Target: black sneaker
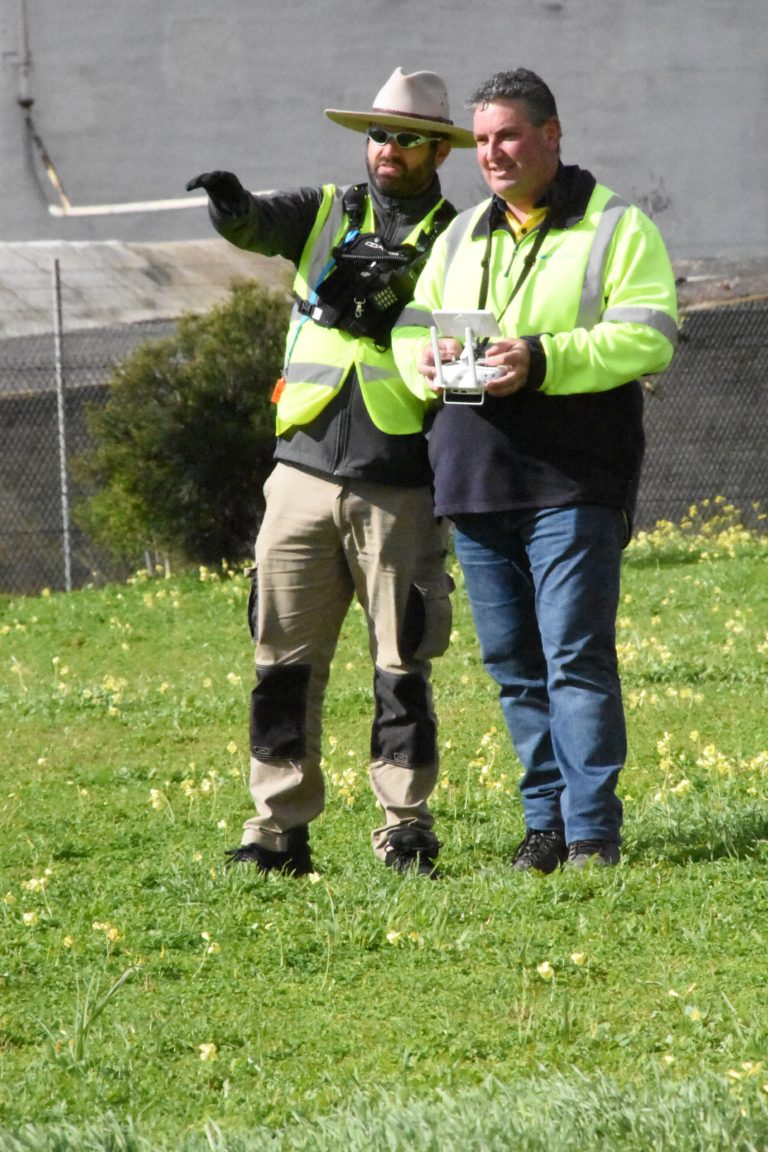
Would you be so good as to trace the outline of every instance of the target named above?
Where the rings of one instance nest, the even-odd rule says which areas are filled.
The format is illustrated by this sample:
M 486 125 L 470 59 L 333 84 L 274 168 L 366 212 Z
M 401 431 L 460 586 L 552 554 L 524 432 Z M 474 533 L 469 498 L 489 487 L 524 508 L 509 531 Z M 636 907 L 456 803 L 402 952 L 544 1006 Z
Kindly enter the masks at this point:
M 517 848 L 512 861 L 513 867 L 518 870 L 534 870 L 547 874 L 552 873 L 567 860 L 568 851 L 563 834 L 557 830 L 542 831 L 529 829 L 526 833 L 525 838 Z
M 432 832 L 412 825 L 404 825 L 393 830 L 389 835 L 386 848 L 385 864 L 400 873 L 414 871 L 421 875 L 436 879 L 440 874 L 435 863 L 440 847 L 440 843 Z
M 601 867 L 618 865 L 620 861 L 620 848 L 616 842 L 600 840 L 585 840 L 572 843 L 569 847 L 567 863 L 570 868 L 582 869 L 588 866 L 597 866 Z
M 308 831 L 305 826 L 293 830 L 288 834 L 289 848 L 284 851 L 274 851 L 256 843 L 249 843 L 226 851 L 227 866 L 243 863 L 254 864 L 261 873 L 278 871 L 290 876 L 304 876 L 313 873 L 314 869 L 310 853 Z

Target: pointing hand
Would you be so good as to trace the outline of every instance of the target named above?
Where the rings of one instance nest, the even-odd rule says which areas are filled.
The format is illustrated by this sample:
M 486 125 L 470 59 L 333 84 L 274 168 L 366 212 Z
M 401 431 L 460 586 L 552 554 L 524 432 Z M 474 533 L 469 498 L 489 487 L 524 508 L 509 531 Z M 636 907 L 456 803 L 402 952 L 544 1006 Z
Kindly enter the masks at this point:
M 192 191 L 199 188 L 204 189 L 216 209 L 224 214 L 233 215 L 239 215 L 248 210 L 248 195 L 236 175 L 227 171 L 217 170 L 203 173 L 186 183 L 186 191 Z

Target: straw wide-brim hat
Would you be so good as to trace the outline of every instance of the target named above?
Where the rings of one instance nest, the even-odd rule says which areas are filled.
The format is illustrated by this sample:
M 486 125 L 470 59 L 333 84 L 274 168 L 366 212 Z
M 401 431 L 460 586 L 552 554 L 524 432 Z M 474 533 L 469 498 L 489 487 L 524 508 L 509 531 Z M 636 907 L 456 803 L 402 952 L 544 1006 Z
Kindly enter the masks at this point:
M 441 77 L 429 70 L 406 74 L 398 67 L 377 94 L 369 111 L 353 111 L 326 109 L 325 116 L 344 127 L 360 132 L 366 132 L 371 125 L 381 125 L 395 129 L 404 129 L 445 138 L 455 147 L 462 148 L 474 147 L 475 141 L 471 131 L 454 125 L 450 117 L 447 89 Z

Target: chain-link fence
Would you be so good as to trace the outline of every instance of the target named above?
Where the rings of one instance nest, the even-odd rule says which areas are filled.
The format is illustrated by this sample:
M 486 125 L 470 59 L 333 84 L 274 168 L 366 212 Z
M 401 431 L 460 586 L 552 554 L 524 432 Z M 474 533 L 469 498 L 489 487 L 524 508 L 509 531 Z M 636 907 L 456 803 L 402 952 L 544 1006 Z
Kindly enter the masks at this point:
M 86 416 L 88 406 L 105 402 L 112 369 L 141 343 L 170 334 L 175 326 L 166 320 L 0 340 L 0 592 L 38 593 L 42 588 L 61 589 L 124 578 L 130 572 L 96 547 L 77 526 L 76 509 L 82 497 L 70 463 L 90 445 Z M 690 310 L 684 314 L 681 346 L 669 370 L 646 387 L 647 452 L 635 527 L 650 528 L 660 519 L 679 521 L 693 504 L 720 496 L 740 508 L 745 522 L 759 525 L 755 505 L 765 505 L 768 491 L 768 298 Z M 138 556 L 132 568 L 143 565 L 147 558 Z
M 649 387 L 645 406 L 647 447 L 637 513 L 637 527 L 648 528 L 661 519 L 677 521 L 686 514 L 690 506 L 706 498 L 722 497 L 741 510 L 744 523 L 758 529 L 765 522 L 759 519 L 757 505 L 768 511 L 768 297 L 684 311 L 680 347 L 669 369 Z
M 44 588 L 63 589 L 125 578 L 131 570 L 97 547 L 77 525 L 77 507 L 85 494 L 78 483 L 71 463 L 92 444 L 87 425 L 87 408 L 106 402 L 109 390 L 107 382 L 116 365 L 145 341 L 170 335 L 175 326 L 168 322 L 149 322 L 132 325 L 68 333 L 57 343 L 52 335 L 0 340 L 0 592 L 36 593 Z M 143 557 L 137 557 L 133 570 L 145 562 Z

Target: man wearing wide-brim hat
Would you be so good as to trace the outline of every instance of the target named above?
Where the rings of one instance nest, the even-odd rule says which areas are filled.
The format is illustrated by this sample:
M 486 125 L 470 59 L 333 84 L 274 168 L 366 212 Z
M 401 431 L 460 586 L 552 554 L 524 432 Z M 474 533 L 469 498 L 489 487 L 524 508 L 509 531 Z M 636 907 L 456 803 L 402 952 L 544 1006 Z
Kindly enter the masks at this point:
M 371 836 L 375 855 L 396 871 L 435 876 L 439 845 L 428 803 L 438 772 L 437 737 L 430 682 L 431 660 L 446 649 L 451 628 L 450 579 L 445 570 L 446 533 L 434 517 L 424 427 L 434 402 L 418 400 L 399 379 L 390 348 L 390 327 L 408 299 L 434 239 L 456 213 L 442 196 L 437 171 L 453 147 L 473 147 L 473 133 L 452 123 L 445 83 L 433 72 L 395 69 L 366 111 L 326 110 L 326 116 L 339 125 L 367 135 L 367 184 L 344 187 L 331 184 L 269 194 L 251 195 L 232 172 L 205 172 L 186 186 L 208 191 L 212 221 L 218 232 L 238 247 L 291 260 L 295 264 L 294 305 L 287 337 L 284 370 L 276 388 L 276 466 L 265 487 L 266 510 L 257 540 L 252 622 L 257 679 L 251 702 L 251 793 L 257 814 L 245 822 L 241 845 L 229 852 L 230 861 L 300 876 L 313 871 L 308 826 L 324 808 L 324 781 L 321 769 L 321 714 L 330 665 L 347 611 L 355 595 L 366 616 L 373 669 L 373 719 L 370 743 L 370 782 L 385 816 Z
M 448 140 L 453 145 L 459 147 L 474 147 L 475 141 L 471 131 L 454 125 L 450 118 L 447 91 L 441 78 L 433 72 L 420 72 L 407 75 L 398 67 L 375 98 L 370 111 L 360 112 L 326 109 L 325 116 L 344 127 L 360 132 L 367 132 L 370 126 L 382 126 L 394 129 L 406 129 Z

